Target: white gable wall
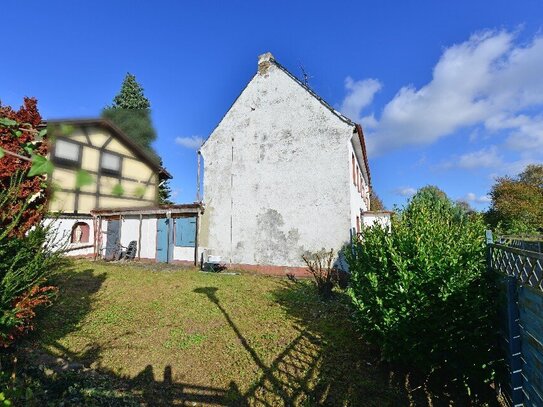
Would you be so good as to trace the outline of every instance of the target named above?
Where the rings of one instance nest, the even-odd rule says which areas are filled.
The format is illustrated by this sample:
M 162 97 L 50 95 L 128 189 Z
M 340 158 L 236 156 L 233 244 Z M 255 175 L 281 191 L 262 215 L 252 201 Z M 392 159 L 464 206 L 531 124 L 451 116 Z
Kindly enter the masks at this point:
M 210 249 L 210 253 L 222 256 L 224 261 L 236 264 L 303 266 L 301 256 L 306 250 L 315 251 L 324 247 L 338 250 L 349 241 L 349 231 L 351 226 L 350 165 L 350 141 L 355 127 L 342 121 L 278 67 L 272 64 L 266 74 L 256 74 L 202 148 L 204 163 L 204 200 L 206 208 L 202 221 L 200 245 Z

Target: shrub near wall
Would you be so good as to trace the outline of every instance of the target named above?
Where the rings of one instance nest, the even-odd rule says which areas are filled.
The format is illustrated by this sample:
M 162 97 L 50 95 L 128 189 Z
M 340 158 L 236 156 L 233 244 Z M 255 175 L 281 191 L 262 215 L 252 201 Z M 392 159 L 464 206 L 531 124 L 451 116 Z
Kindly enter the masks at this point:
M 37 109 L 37 100 L 26 97 L 23 105 L 17 112 L 6 106 L 0 106 L 0 349 L 13 345 L 16 339 L 32 328 L 32 322 L 37 307 L 49 303 L 56 290 L 47 283 L 53 272 L 64 266 L 63 256 L 52 251 L 50 243 L 53 237 L 50 230 L 41 226 L 41 221 L 47 210 L 47 174 L 53 166 L 45 156 L 48 150 L 47 133 L 45 129 L 40 129 L 41 117 Z
M 495 332 L 494 297 L 492 279 L 486 271 L 484 234 L 485 226 L 480 216 L 466 213 L 435 187 L 426 187 L 419 191 L 401 213 L 393 217 L 391 233 L 377 226 L 364 230 L 363 238 L 354 242 L 353 249 L 345 252 L 352 275 L 349 292 L 356 309 L 356 321 L 366 337 L 380 347 L 384 360 L 405 365 L 411 370 L 424 374 L 434 373 L 448 380 L 457 379 L 473 390 L 491 378 Z

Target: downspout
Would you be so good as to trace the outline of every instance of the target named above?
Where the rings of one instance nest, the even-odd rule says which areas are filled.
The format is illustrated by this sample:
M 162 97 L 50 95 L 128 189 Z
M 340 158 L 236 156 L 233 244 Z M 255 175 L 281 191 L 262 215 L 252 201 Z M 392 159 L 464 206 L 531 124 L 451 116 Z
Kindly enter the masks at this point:
M 93 218 L 93 260 L 96 261 L 97 253 L 97 236 L 98 221 L 96 216 L 92 214 Z
M 200 178 L 201 162 L 201 154 L 200 150 L 198 150 L 197 155 L 197 197 L 196 201 L 199 202 L 200 202 L 201 198 L 200 193 L 200 188 L 201 182 Z
M 234 137 L 231 137 L 231 175 L 230 184 L 231 182 L 230 189 L 231 200 L 230 223 L 230 248 L 229 263 L 232 264 L 233 241 L 233 180 L 234 172 L 233 174 L 234 152 Z

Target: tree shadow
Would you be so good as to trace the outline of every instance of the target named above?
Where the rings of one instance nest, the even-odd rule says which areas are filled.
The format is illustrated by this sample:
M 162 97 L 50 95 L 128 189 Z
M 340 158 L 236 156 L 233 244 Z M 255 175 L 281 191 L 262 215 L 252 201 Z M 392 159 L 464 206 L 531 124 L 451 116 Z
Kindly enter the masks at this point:
M 86 316 L 92 310 L 93 297 L 100 289 L 106 278 L 106 273 L 95 274 L 93 269 L 77 270 L 73 268 L 67 268 L 52 281 L 52 285 L 59 287 L 58 297 L 50 308 L 46 310 L 47 316 L 38 318 L 35 333 L 30 335 L 26 345 L 34 346 L 38 342 L 43 346 L 52 348 L 61 355 L 71 358 L 76 358 L 88 366 L 99 358 L 100 348 L 92 346 L 82 354 L 74 354 L 60 344 L 59 340 L 72 332 L 77 331 Z
M 249 344 L 227 312 L 222 306 L 216 294 L 218 289 L 214 287 L 197 288 L 194 292 L 206 295 L 219 309 L 238 338 L 260 370 L 260 375 L 245 392 L 238 394 L 237 403 L 245 405 L 283 406 L 298 405 L 355 405 L 375 406 L 398 405 L 400 400 L 399 393 L 390 386 L 387 380 L 387 371 L 375 366 L 375 357 L 368 345 L 362 342 L 352 329 L 352 325 L 348 319 L 348 311 L 343 293 L 333 301 L 323 302 L 316 296 L 314 288 L 305 283 L 294 283 L 284 282 L 273 294 L 275 300 L 294 318 L 298 334 L 268 366 L 263 361 Z
M 78 355 L 63 347 L 60 340 L 66 335 L 79 329 L 86 316 L 92 309 L 93 298 L 106 279 L 106 274 L 96 274 L 91 268 L 81 271 L 70 271 L 57 283 L 61 288 L 59 300 L 50 310 L 52 314 L 41 322 L 38 331 L 45 330 L 45 335 L 37 335 L 42 346 L 53 348 L 68 361 L 80 362 L 83 366 L 75 372 L 69 367 L 70 363 L 61 362 L 55 375 L 46 375 L 43 371 L 37 373 L 50 390 L 47 397 L 53 400 L 64 400 L 68 388 L 77 389 L 82 399 L 75 398 L 72 405 L 79 405 L 91 392 L 93 405 L 148 405 L 156 406 L 187 405 L 247 406 L 252 405 L 274 406 L 309 405 L 347 406 L 448 405 L 440 397 L 428 398 L 427 384 L 410 375 L 406 370 L 393 369 L 379 362 L 378 350 L 366 343 L 356 331 L 352 320 L 350 300 L 344 292 L 336 291 L 330 301 L 321 301 L 312 285 L 307 282 L 282 281 L 272 293 L 272 299 L 285 311 L 298 333 L 271 362 L 266 362 L 252 346 L 219 299 L 217 287 L 199 287 L 192 291 L 206 297 L 218 309 L 246 352 L 258 368 L 258 375 L 251 384 L 241 389 L 233 379 L 226 389 L 174 381 L 171 364 L 158 374 L 150 363 L 135 377 L 124 376 L 100 365 L 100 357 L 108 344 L 94 345 Z M 56 363 L 54 359 L 47 361 L 34 359 L 35 365 Z M 94 369 L 88 369 L 89 365 L 99 365 Z
M 101 354 L 109 344 L 93 345 L 78 354 L 63 346 L 60 340 L 70 333 L 77 331 L 92 308 L 94 296 L 100 289 L 106 279 L 106 273 L 96 274 L 92 268 L 80 271 L 71 268 L 64 271 L 53 284 L 60 287 L 59 299 L 47 310 L 48 316 L 38 319 L 36 332 L 29 336 L 19 349 L 19 370 L 18 375 L 24 382 L 39 383 L 38 388 L 46 391 L 34 391 L 32 400 L 18 400 L 30 405 L 40 405 L 41 402 L 46 403 L 62 402 L 66 405 L 140 405 L 159 406 L 182 405 L 245 405 L 235 382 L 231 382 L 227 389 L 174 382 L 172 378 L 172 366 L 166 366 L 161 378 L 155 376 L 153 365 L 148 365 L 134 377 L 121 375 L 100 365 Z M 210 297 L 220 306 L 214 292 L 209 292 Z M 61 356 L 51 356 L 50 350 Z M 99 366 L 91 369 L 91 365 Z

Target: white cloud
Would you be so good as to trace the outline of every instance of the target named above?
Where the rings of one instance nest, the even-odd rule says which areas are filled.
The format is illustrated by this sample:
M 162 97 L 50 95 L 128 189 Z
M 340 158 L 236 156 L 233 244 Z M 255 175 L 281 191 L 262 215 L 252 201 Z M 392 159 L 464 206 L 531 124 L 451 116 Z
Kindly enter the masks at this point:
M 344 99 L 341 105 L 340 110 L 343 114 L 355 121 L 362 121 L 360 118 L 362 110 L 366 107 L 371 104 L 376 93 L 382 88 L 382 84 L 377 79 L 367 79 L 358 81 L 354 81 L 350 76 L 345 79 L 345 89 L 347 90 L 347 94 Z
M 410 197 L 414 195 L 417 191 L 415 188 L 411 187 L 400 187 L 394 190 L 394 192 L 398 195 L 405 197 Z
M 543 115 L 533 116 L 531 117 L 525 114 L 521 114 L 513 117 L 497 117 L 493 118 L 487 122 L 487 127 L 497 130 L 506 129 L 511 129 L 510 134 L 506 141 L 506 145 L 513 150 L 525 151 L 536 150 L 543 150 Z
M 175 143 L 180 145 L 186 148 L 193 149 L 199 149 L 204 141 L 204 138 L 200 136 L 190 136 L 188 137 L 176 137 L 175 142 Z
M 446 169 L 455 168 L 469 169 L 482 168 L 494 168 L 499 166 L 503 163 L 502 158 L 499 154 L 496 146 L 491 146 L 489 147 L 480 149 L 480 150 L 463 154 L 453 158 L 441 166 Z
M 467 202 L 472 202 L 482 204 L 490 203 L 492 198 L 488 195 L 477 196 L 474 192 L 468 192 L 464 198 L 460 199 Z
M 522 172 L 528 165 L 533 164 L 541 164 L 541 160 L 535 157 L 533 157 L 527 153 L 522 155 L 519 159 L 515 160 L 505 163 L 494 171 L 489 174 L 489 178 L 494 181 L 496 178 L 506 176 L 515 176 Z
M 507 31 L 486 31 L 471 36 L 468 40 L 445 49 L 433 70 L 432 80 L 420 88 L 409 85 L 400 89 L 390 102 L 386 104 L 372 129 L 367 132 L 367 143 L 370 154 L 379 154 L 405 146 L 430 144 L 462 128 L 479 125 L 490 131 L 506 129 L 510 134 L 506 146 L 521 150 L 543 145 L 543 137 L 540 132 L 543 120 L 540 116 L 528 116 L 525 111 L 543 104 L 543 82 L 540 77 L 543 70 L 543 35 L 538 35 L 526 45 L 518 44 L 515 34 Z M 343 102 L 346 111 L 359 113 L 373 99 L 372 87 L 361 85 L 367 81 L 378 83 L 375 79 L 357 81 L 347 78 L 346 85 L 348 92 Z M 354 97 L 355 83 L 365 90 L 358 93 L 366 96 Z
M 364 129 L 373 129 L 377 127 L 378 126 L 378 122 L 373 114 L 367 116 L 361 117 L 359 119 L 360 124 L 362 125 Z

